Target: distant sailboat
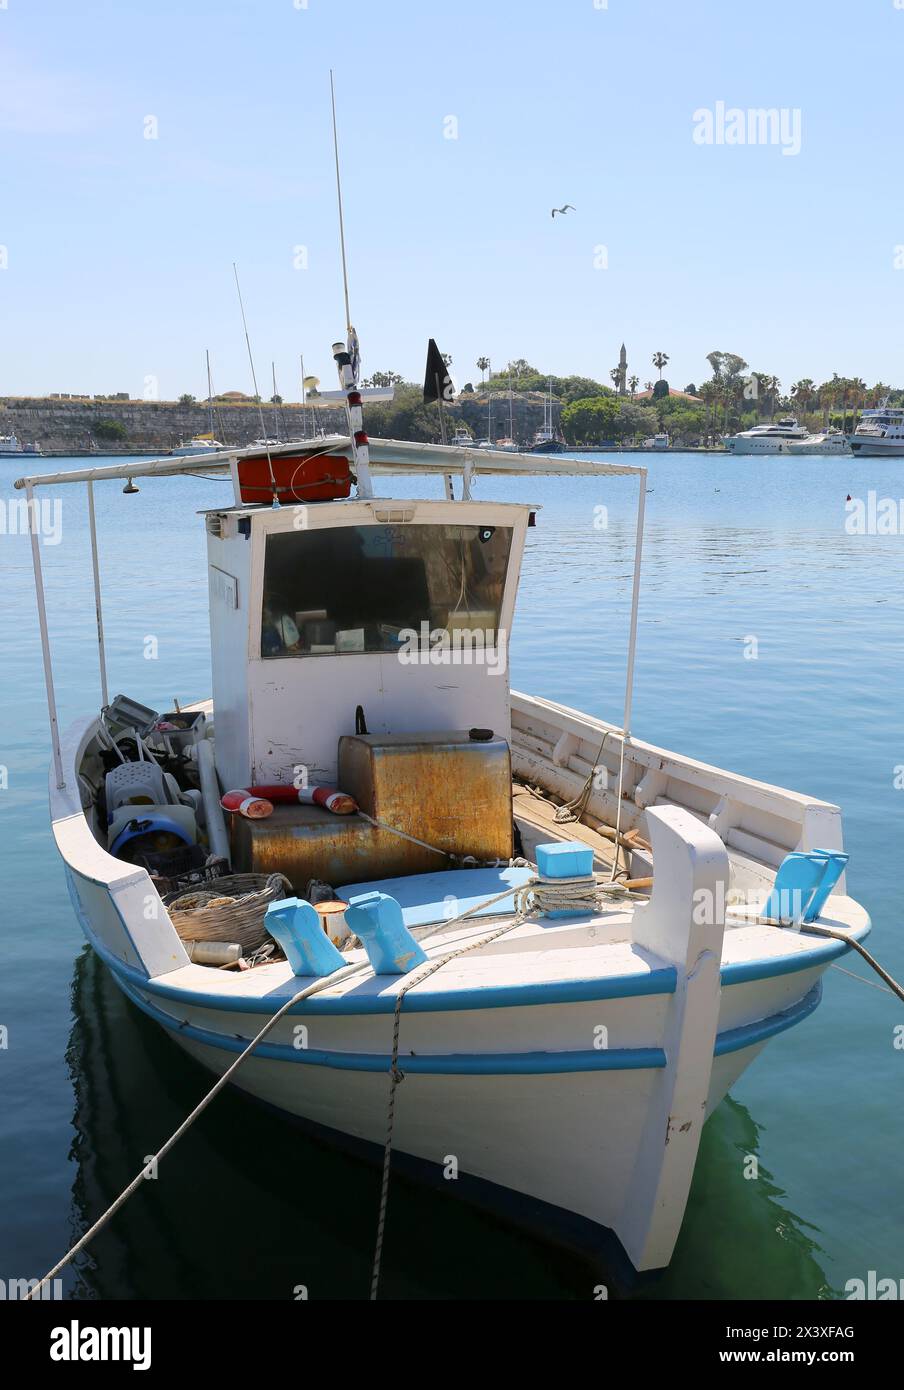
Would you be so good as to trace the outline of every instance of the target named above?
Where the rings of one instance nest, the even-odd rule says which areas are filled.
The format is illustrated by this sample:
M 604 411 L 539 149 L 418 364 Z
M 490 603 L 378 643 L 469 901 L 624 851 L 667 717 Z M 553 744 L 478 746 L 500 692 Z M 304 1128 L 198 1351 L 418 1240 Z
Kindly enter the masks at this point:
M 564 444 L 553 424 L 553 399 L 550 380 L 548 384 L 548 389 L 544 396 L 544 417 L 543 426 L 536 431 L 531 448 L 531 452 L 544 454 L 559 453 L 564 451 Z
M 187 457 L 195 455 L 216 452 L 225 446 L 215 438 L 214 425 L 209 350 L 205 350 L 208 391 L 207 404 L 208 408 L 208 432 L 193 436 L 188 443 L 180 442 L 179 446 L 170 451 L 172 457 Z

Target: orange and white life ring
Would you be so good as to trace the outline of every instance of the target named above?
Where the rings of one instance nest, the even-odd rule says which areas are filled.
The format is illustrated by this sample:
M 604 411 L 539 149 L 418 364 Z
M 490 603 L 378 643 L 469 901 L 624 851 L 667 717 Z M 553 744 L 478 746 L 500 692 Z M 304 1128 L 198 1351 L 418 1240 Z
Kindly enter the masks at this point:
M 224 810 L 239 814 L 246 818 L 253 819 L 265 818 L 271 815 L 274 808 L 271 800 L 256 795 L 246 790 L 232 790 L 223 795 L 220 803 Z
M 355 800 L 351 796 L 332 787 L 320 786 L 300 788 L 285 784 L 257 786 L 249 788 L 248 796 L 263 798 L 274 803 L 291 803 L 314 804 L 320 806 L 337 815 L 346 815 L 356 813 L 359 808 Z

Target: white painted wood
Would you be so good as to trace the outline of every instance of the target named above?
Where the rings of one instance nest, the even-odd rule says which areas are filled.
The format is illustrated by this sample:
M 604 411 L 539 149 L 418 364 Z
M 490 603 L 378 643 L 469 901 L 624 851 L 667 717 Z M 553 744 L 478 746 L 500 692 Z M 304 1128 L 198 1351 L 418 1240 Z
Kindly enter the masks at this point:
M 627 1253 L 637 1268 L 655 1268 L 669 1261 L 688 1196 L 704 1120 L 719 1014 L 724 905 L 729 879 L 728 855 L 720 839 L 679 808 L 649 809 L 647 821 L 653 844 L 654 880 L 650 903 L 638 907 L 633 918 L 633 943 L 672 963 L 678 971 L 677 991 L 672 997 L 663 1040 L 669 1066 L 656 1074 L 620 1228 Z

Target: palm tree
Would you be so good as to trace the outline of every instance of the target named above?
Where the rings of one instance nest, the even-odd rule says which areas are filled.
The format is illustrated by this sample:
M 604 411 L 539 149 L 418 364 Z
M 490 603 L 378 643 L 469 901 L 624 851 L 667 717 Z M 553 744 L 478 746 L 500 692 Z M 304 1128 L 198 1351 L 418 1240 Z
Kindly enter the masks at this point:
M 861 411 L 865 403 L 868 389 L 864 380 L 860 378 L 854 378 L 850 383 L 853 393 L 852 412 L 853 416 L 852 427 L 856 429 L 856 424 L 858 409 L 858 401 Z
M 660 381 L 662 378 L 662 370 L 669 360 L 669 355 L 661 351 L 658 351 L 653 354 L 652 362 L 658 368 Z
M 807 410 L 813 399 L 815 392 L 815 386 L 812 379 L 804 378 L 794 383 L 790 389 L 790 395 L 803 411 Z
M 757 377 L 759 384 L 766 396 L 768 403 L 770 420 L 774 418 L 774 414 L 777 394 L 781 383 L 777 376 L 770 374 L 758 373 Z
M 639 382 L 639 378 L 635 375 L 628 378 L 628 385 L 631 397 L 634 398 Z
M 620 382 L 621 374 L 619 367 L 615 367 L 609 371 L 609 375 L 615 387 L 617 388 Z
M 705 403 L 707 415 L 707 433 L 713 433 L 715 429 L 715 412 L 719 400 L 720 388 L 715 380 L 705 380 L 699 388 L 698 393 Z
M 478 359 L 476 364 L 481 373 L 481 384 L 483 385 L 486 371 L 490 368 L 490 359 L 486 356 L 482 356 Z
M 838 398 L 839 392 L 843 384 L 837 373 L 833 373 L 832 379 L 821 384 L 818 389 L 819 404 L 823 410 L 825 426 L 828 426 L 829 418 Z

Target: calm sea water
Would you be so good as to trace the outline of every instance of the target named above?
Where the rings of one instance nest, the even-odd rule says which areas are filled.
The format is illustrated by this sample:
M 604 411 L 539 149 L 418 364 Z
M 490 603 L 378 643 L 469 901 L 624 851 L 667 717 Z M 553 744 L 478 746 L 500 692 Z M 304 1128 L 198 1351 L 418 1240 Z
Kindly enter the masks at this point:
M 895 791 L 895 768 L 904 762 L 904 537 L 847 535 L 845 496 L 904 496 L 904 461 L 743 458 L 647 455 L 650 472 L 634 724 L 637 736 L 741 772 L 837 802 L 844 808 L 851 889 L 873 915 L 873 949 L 899 979 L 904 973 L 900 875 L 902 791 Z M 0 932 L 0 1023 L 8 1032 L 0 1058 L 0 1278 L 39 1276 L 94 1221 L 208 1087 L 207 1077 L 125 1000 L 83 946 L 47 824 L 46 777 L 49 748 L 28 538 L 0 533 L 2 693 L 0 827 L 3 917 Z M 636 1297 L 835 1298 L 854 1276 L 904 1277 L 901 1155 L 904 1137 L 895 1028 L 904 1018 L 894 998 L 833 968 L 821 1008 L 804 1025 L 773 1040 L 706 1127 L 687 1215 L 671 1268 Z M 378 1195 L 376 1170 L 321 1146 L 234 1094 L 221 1097 L 63 1280 L 66 1294 L 78 1298 L 288 1297 L 302 1283 L 312 1298 L 356 1299 L 367 1295 Z M 512 653 L 513 685 L 615 720 L 620 718 L 631 570 L 634 480 L 479 480 L 476 496 L 537 502 L 538 527 L 530 532 Z M 127 497 L 116 482 L 97 488 L 110 686 L 159 709 L 209 693 L 204 530 L 195 512 L 228 496 L 220 481 L 160 480 Z M 589 1298 L 595 1278 L 583 1262 L 399 1178 L 391 1192 L 382 1295 L 409 1298 Z M 62 489 L 61 540 L 42 549 L 62 724 L 98 707 L 99 695 L 84 488 Z M 0 459 L 3 517 L 21 463 Z M 743 1176 L 748 1154 L 759 1157 L 759 1180 Z M 598 506 L 608 507 L 608 528 L 594 527 Z

